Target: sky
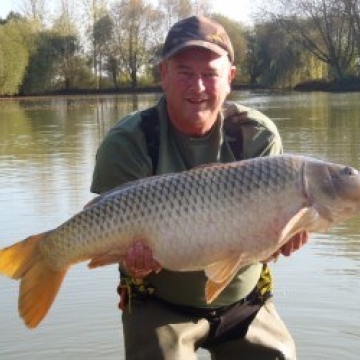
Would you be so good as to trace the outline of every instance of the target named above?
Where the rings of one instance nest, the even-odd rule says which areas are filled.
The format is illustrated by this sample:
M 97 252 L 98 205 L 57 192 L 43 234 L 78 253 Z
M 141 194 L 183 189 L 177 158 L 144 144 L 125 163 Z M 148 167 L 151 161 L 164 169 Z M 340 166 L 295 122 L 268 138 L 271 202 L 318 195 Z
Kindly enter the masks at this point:
M 10 11 L 11 11 L 13 7 L 12 3 L 14 2 L 10 0 L 1 0 L 0 3 L 0 18 L 5 18 Z
M 247 0 L 213 0 L 213 8 L 214 12 L 222 14 L 234 20 L 240 21 L 246 24 L 250 23 L 251 21 L 250 15 L 251 11 L 251 4 L 255 1 Z
M 222 14 L 234 20 L 239 21 L 246 23 L 250 23 L 250 8 L 253 1 L 249 0 L 213 0 L 213 11 Z M 18 4 L 22 1 L 16 0 L 0 0 L 0 18 L 6 18 L 6 17 L 10 11 L 19 11 Z

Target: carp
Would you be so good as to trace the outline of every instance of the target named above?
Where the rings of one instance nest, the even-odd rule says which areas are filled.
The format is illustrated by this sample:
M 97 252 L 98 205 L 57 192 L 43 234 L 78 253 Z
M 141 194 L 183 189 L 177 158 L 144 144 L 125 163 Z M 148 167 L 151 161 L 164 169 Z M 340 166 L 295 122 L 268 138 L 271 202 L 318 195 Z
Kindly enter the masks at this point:
M 126 252 L 134 242 L 141 240 L 152 250 L 153 258 L 164 268 L 174 271 L 204 271 L 208 279 L 204 292 L 208 303 L 212 302 L 242 267 L 269 258 L 294 235 L 305 230 L 312 232 L 327 232 L 330 227 L 355 215 L 360 211 L 360 174 L 355 168 L 298 155 L 277 155 L 224 164 L 212 164 L 182 172 L 150 177 L 129 183 L 97 197 L 81 211 L 56 228 L 27 238 L 0 251 L 0 274 L 20 281 L 19 300 L 19 312 L 28 328 L 34 328 L 39 324 L 50 309 L 68 269 L 76 263 L 87 261 L 90 268 L 122 262 Z

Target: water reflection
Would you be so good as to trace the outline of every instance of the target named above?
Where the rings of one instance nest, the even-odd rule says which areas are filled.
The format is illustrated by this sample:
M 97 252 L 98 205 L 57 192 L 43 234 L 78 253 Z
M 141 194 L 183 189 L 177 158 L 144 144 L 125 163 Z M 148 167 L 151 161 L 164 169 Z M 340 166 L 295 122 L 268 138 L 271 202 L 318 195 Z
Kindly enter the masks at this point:
M 291 94 L 277 95 L 271 94 L 246 98 L 244 103 L 263 111 L 276 121 L 282 135 L 286 151 L 302 153 L 334 161 L 342 162 L 360 168 L 360 144 L 359 140 L 360 126 L 360 97 L 358 93 L 344 94 L 312 93 L 308 94 Z
M 89 189 L 96 150 L 105 133 L 114 122 L 125 114 L 150 106 L 159 98 L 158 94 L 145 95 L 62 98 L 47 98 L 27 100 L 0 101 L 0 218 L 1 228 L 0 247 L 6 246 L 31 234 L 47 230 L 56 226 L 81 208 L 92 196 Z M 360 217 L 334 228 L 329 234 L 314 234 L 309 245 L 290 259 L 282 259 L 274 265 L 276 297 L 279 310 L 297 341 L 300 359 L 357 359 L 359 351 L 360 323 L 360 309 L 358 303 L 360 283 Z M 36 331 L 27 331 L 17 316 L 17 283 L 0 277 L 1 298 L 0 309 L 0 359 L 31 359 L 85 359 L 92 358 L 121 359 L 120 314 L 116 306 L 117 270 L 112 267 L 91 271 L 81 264 L 70 272 L 50 314 Z M 338 94 L 258 93 L 240 92 L 232 94 L 232 99 L 241 101 L 246 105 L 257 108 L 274 119 L 282 135 L 286 151 L 305 154 L 343 163 L 360 168 L 360 110 L 360 94 Z M 203 352 L 200 358 L 209 359 Z

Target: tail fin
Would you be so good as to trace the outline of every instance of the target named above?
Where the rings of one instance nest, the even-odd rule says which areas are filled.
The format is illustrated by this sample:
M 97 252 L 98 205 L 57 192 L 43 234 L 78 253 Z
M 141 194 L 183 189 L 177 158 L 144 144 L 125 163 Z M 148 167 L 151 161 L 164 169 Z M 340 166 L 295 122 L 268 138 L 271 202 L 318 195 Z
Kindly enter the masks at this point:
M 57 294 L 67 270 L 60 271 L 56 271 L 48 265 L 42 256 L 39 250 L 38 243 L 46 238 L 48 233 L 42 233 L 42 234 L 31 236 L 23 241 L 19 242 L 0 251 L 0 273 L 13 279 L 20 280 L 20 291 L 18 303 L 19 313 L 28 328 L 35 328 L 45 316 L 50 308 Z

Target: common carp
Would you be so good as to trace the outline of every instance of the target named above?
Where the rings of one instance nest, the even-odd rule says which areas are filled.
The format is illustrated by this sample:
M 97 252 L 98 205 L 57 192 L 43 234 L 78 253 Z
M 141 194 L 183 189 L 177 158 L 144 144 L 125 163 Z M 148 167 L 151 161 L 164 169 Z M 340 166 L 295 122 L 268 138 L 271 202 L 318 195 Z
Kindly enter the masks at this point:
M 358 171 L 351 167 L 296 155 L 280 155 L 224 164 L 213 164 L 178 173 L 156 176 L 132 182 L 98 197 L 88 206 L 55 229 L 28 238 L 0 251 L 0 273 L 20 281 L 19 312 L 26 325 L 31 328 L 36 327 L 46 315 L 56 296 L 66 273 L 71 265 L 88 260 L 90 268 L 117 263 L 121 261 L 128 248 L 139 239 L 151 248 L 154 259 L 164 268 L 175 271 L 203 270 L 208 278 L 205 291 L 207 300 L 210 304 L 243 266 L 269 258 L 296 233 L 305 230 L 312 232 L 326 232 L 331 226 L 351 217 L 360 211 L 360 176 Z

